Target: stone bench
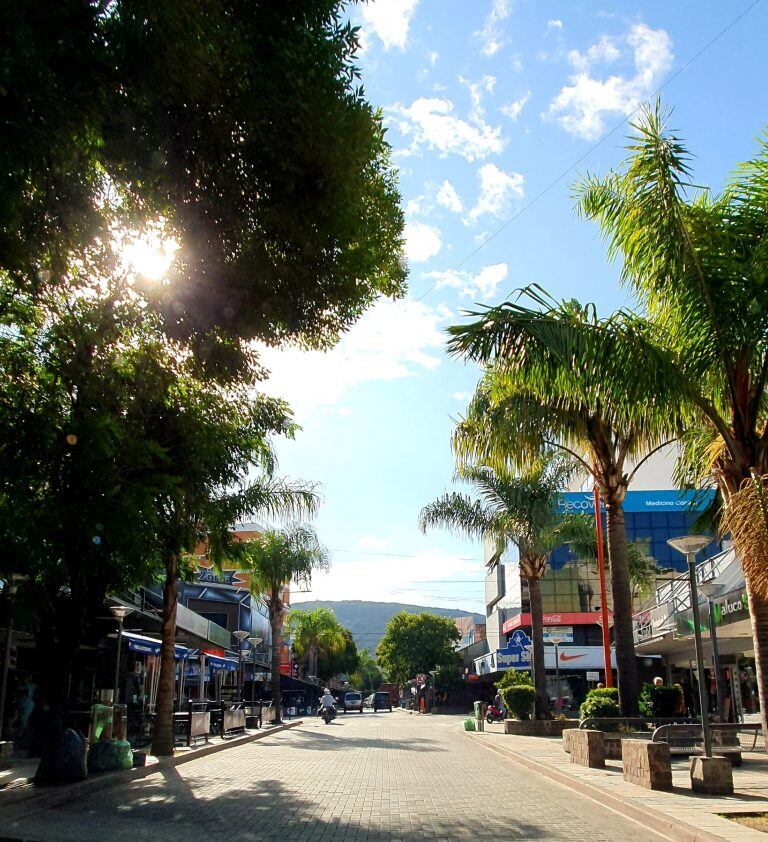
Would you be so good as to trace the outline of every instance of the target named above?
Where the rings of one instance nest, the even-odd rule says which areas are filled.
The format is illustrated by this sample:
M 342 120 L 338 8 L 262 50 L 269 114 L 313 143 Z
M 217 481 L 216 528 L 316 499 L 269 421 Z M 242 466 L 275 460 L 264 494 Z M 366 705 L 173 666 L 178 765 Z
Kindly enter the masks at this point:
M 591 768 L 605 768 L 605 744 L 603 732 L 594 730 L 582 729 L 576 729 L 569 732 L 571 736 L 569 742 L 571 762 Z
M 631 739 L 623 739 L 621 743 L 623 774 L 624 780 L 652 790 L 672 790 L 672 779 L 671 760 L 669 746 L 665 743 L 656 743 L 647 740 Z

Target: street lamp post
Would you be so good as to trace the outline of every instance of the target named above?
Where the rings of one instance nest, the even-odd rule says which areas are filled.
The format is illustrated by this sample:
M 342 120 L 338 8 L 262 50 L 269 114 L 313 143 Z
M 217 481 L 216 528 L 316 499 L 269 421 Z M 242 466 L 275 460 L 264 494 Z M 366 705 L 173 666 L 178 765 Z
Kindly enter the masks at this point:
M 242 641 L 247 637 L 249 633 L 243 630 L 238 630 L 233 632 L 234 637 L 237 639 L 238 645 L 239 666 L 238 671 L 238 700 L 242 702 L 243 688 L 243 654 Z
M 666 543 L 686 556 L 688 568 L 691 604 L 693 616 L 695 646 L 697 666 L 704 756 L 708 758 L 712 758 L 712 746 L 710 726 L 708 718 L 709 708 L 704 675 L 704 663 L 695 561 L 696 554 L 711 542 L 712 538 L 705 536 L 684 536 L 677 538 L 669 539 Z
M 562 707 L 561 703 L 559 665 L 559 645 L 566 639 L 559 636 L 551 636 L 549 642 L 554 646 L 555 662 L 555 704 L 558 712 L 562 713 Z
M 112 605 L 110 610 L 118 622 L 117 641 L 117 648 L 113 696 L 113 706 L 118 704 L 119 684 L 119 676 L 121 649 L 121 643 L 124 619 L 133 610 L 129 607 L 121 605 Z
M 251 648 L 252 658 L 252 670 L 251 693 L 251 715 L 253 718 L 253 711 L 255 704 L 255 682 L 256 660 L 256 646 L 262 643 L 262 638 L 254 636 L 251 636 L 247 638 Z

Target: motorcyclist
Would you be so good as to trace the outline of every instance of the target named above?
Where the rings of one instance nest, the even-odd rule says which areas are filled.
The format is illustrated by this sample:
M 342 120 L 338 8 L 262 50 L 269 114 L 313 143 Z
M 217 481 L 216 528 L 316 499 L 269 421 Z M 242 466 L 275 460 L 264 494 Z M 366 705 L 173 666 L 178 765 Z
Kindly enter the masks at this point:
M 504 713 L 504 707 L 502 698 L 500 693 L 498 691 L 494 698 L 493 703 L 493 707 L 499 711 Z
M 328 688 L 324 688 L 323 695 L 320 700 L 320 704 L 321 708 L 328 708 L 335 709 L 335 700 Z

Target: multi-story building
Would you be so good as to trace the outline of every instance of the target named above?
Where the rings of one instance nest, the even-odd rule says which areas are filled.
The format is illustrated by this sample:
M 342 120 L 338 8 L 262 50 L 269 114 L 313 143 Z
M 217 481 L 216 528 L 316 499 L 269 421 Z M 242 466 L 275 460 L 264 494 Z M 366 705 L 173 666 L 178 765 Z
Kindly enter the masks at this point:
M 602 641 L 600 578 L 596 560 L 577 557 L 566 544 L 552 554 L 548 570 L 541 583 L 545 632 L 545 657 L 552 700 L 560 698 L 566 708 L 578 705 L 590 686 L 605 679 L 605 659 Z M 672 578 L 684 569 L 686 560 L 667 545 L 667 539 L 690 533 L 696 519 L 711 500 L 711 493 L 681 492 L 670 488 L 668 457 L 640 471 L 624 503 L 628 539 L 638 547 L 642 561 L 638 567 L 651 571 L 650 575 L 634 577 L 636 607 L 653 592 L 657 579 Z M 530 606 L 527 584 L 520 574 L 516 549 L 508 548 L 500 557 L 491 546 L 485 548 L 487 575 L 485 580 L 488 653 L 475 660 L 477 674 L 492 682 L 507 668 L 528 668 L 530 664 Z M 558 504 L 561 511 L 594 516 L 594 496 L 591 488 L 563 491 Z M 639 667 L 650 675 L 659 667 L 658 660 L 644 656 Z M 612 610 L 610 577 L 606 574 L 606 593 L 609 618 Z M 712 556 L 721 551 L 720 545 L 713 541 L 704 555 Z M 560 674 L 560 684 L 556 686 L 556 673 Z M 605 511 L 601 514 L 605 530 Z

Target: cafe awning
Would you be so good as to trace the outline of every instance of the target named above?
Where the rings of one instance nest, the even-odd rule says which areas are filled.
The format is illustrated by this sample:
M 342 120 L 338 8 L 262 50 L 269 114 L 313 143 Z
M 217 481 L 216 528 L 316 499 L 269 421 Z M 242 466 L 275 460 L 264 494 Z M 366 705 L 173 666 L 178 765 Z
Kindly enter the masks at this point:
M 212 670 L 222 670 L 236 672 L 239 667 L 238 661 L 208 654 L 205 654 L 205 662 L 207 667 Z
M 123 631 L 122 636 L 130 650 L 143 654 L 160 655 L 162 645 L 160 640 L 130 632 Z M 177 643 L 174 648 L 174 655 L 176 659 L 183 659 L 189 657 L 189 649 Z

